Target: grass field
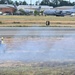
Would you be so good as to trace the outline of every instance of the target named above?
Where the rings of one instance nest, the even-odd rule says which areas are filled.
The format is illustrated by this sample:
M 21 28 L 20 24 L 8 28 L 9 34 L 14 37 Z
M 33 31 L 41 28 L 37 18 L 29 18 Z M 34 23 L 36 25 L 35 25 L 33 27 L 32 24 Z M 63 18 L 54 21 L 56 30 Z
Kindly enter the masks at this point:
M 18 27 L 25 26 L 23 27 L 27 26 L 46 26 L 46 21 L 50 21 L 51 25 L 49 26 L 74 26 L 75 22 L 75 17 L 66 16 L 64 17 L 48 16 L 13 16 L 7 15 L 5 16 L 0 16 L 0 24 L 1 28 L 3 26 L 12 26 L 10 27 L 16 26 L 20 26 Z M 35 24 L 36 25 L 34 25 L 34 24 Z M 40 24 L 41 24 L 42 25 L 40 25 Z
M 12 21 L 47 21 L 45 20 L 54 21 L 75 21 L 75 17 L 72 17 L 68 16 L 62 17 L 50 16 L 13 16 L 15 15 L 12 16 L 8 15 L 10 16 L 6 15 L 8 16 L 0 16 L 0 21 L 7 21 L 5 20 Z
M 19 63 L 19 66 L 17 62 L 17 65 L 15 65 L 15 63 L 11 63 L 12 62 L 4 63 L 4 64 L 11 64 L 11 66 L 8 66 L 8 67 L 0 67 L 0 75 L 75 75 L 75 64 L 69 64 L 68 62 L 67 64 L 64 62 L 64 63 L 60 63 L 58 62 L 58 63 L 57 62 L 55 66 L 54 65 L 52 65 L 52 63 L 48 62 L 44 64 L 44 63 L 34 63 L 35 65 L 33 65 L 33 63 L 28 63 L 27 65 L 26 63 Z M 53 62 L 54 63 L 54 62 Z M 3 63 L 2 63 L 3 64 Z M 49 63 L 49 64 L 48 63 Z M 13 66 L 12 66 L 13 65 Z M 15 65 L 15 66 L 14 65 Z M 40 66 L 39 66 L 40 65 Z

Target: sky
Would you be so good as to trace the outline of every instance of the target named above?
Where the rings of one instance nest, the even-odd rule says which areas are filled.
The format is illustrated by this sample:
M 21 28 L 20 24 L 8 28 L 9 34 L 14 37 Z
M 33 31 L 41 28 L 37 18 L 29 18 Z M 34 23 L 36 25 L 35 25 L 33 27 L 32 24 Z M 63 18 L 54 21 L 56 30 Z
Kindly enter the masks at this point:
M 35 4 L 36 1 L 40 1 L 41 3 L 42 0 L 25 0 L 29 5 L 30 3 L 30 1 L 33 3 L 31 4 Z M 25 1 L 23 0 L 12 0 L 15 1 Z M 71 0 L 69 1 L 74 2 L 75 0 Z M 70 0 L 65 0 L 68 1 Z

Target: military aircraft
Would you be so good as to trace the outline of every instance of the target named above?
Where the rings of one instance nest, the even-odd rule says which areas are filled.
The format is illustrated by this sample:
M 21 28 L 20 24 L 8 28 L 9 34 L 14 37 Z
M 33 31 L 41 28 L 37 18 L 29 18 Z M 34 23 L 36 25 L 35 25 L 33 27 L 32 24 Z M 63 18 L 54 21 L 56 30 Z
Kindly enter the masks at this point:
M 44 10 L 44 15 L 50 15 L 61 16 L 70 15 L 74 13 L 75 13 L 75 5 L 72 9 L 62 10 L 58 10 L 54 9 Z
M 33 11 L 29 9 L 25 9 L 24 12 L 29 15 L 34 13 L 33 12 Z
M 54 9 L 47 9 L 46 10 L 45 9 L 43 13 L 46 17 L 46 15 L 55 15 L 56 14 L 56 10 Z

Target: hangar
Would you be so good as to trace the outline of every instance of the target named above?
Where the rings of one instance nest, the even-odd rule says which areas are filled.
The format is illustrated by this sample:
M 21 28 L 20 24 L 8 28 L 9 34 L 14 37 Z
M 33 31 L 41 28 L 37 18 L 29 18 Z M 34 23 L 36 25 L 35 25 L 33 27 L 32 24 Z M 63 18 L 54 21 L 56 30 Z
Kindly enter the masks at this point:
M 54 9 L 63 10 L 72 9 L 74 6 L 59 6 L 61 7 L 57 7 Z
M 50 9 L 54 7 L 51 6 L 43 5 L 38 6 L 40 5 L 20 5 L 16 8 L 19 10 L 20 9 L 28 10 L 26 9 L 30 10 L 34 10 L 32 11 L 37 10 L 39 9 L 40 6 L 42 11 L 46 9 Z
M 0 13 L 1 11 L 4 15 L 4 13 L 10 14 L 13 14 L 16 9 L 14 5 L 6 4 L 0 4 Z

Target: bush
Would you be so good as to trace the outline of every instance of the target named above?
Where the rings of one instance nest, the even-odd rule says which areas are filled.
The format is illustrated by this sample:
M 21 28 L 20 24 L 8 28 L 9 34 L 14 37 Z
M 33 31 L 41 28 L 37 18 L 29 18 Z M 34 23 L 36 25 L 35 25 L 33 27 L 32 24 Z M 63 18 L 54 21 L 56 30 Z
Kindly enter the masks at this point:
M 39 15 L 39 12 L 35 10 L 34 12 L 34 16 Z
M 12 22 L 15 24 L 20 24 L 20 22 Z
M 1 20 L 0 23 L 1 24 L 2 24 Z

